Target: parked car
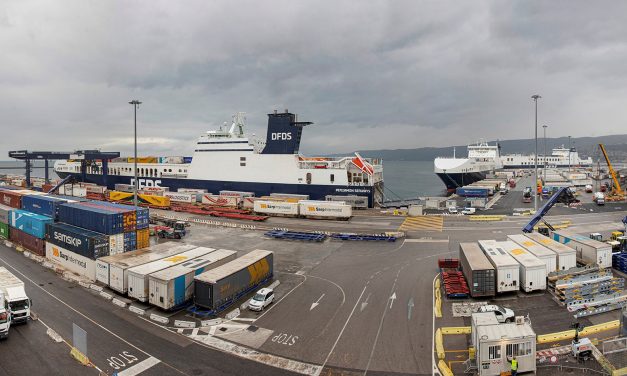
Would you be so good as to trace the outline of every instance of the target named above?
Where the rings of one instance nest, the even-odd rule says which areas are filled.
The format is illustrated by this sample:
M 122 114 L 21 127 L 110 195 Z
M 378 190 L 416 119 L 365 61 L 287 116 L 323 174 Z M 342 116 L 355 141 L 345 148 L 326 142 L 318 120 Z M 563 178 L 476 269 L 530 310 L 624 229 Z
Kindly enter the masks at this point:
M 271 304 L 274 300 L 274 293 L 273 289 L 267 288 L 262 288 L 257 292 L 249 302 L 248 308 L 253 311 L 262 311 L 266 307 Z
M 478 312 L 494 312 L 498 322 L 503 323 L 513 322 L 515 320 L 515 316 L 514 312 L 510 309 L 506 308 L 496 305 L 484 305 L 479 308 Z
M 476 208 L 468 207 L 463 209 L 462 214 L 467 215 L 475 214 L 476 212 Z
M 452 214 L 457 214 L 458 212 L 458 211 L 457 207 L 449 207 L 448 210 L 449 213 Z

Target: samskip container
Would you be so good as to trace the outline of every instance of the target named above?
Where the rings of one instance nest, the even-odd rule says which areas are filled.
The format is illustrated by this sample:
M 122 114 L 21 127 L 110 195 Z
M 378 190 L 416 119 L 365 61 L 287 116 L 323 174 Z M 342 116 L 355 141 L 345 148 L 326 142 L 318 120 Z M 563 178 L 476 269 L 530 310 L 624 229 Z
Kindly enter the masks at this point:
M 517 234 L 513 235 L 508 235 L 508 238 L 524 248 L 525 249 L 538 258 L 545 264 L 546 268 L 547 274 L 557 270 L 557 257 L 555 253 L 549 249 L 538 243 L 530 239 L 522 234 Z
M 341 219 L 348 220 L 352 215 L 352 206 L 341 202 L 323 201 L 312 201 L 314 200 L 306 201 L 302 200 L 298 202 L 300 216 L 320 218 L 326 218 Z
M 460 243 L 459 254 L 463 273 L 467 281 L 471 296 L 475 297 L 494 296 L 496 283 L 495 276 L 495 269 L 488 259 L 476 243 Z
M 46 241 L 53 244 L 90 259 L 94 260 L 100 257 L 108 256 L 110 252 L 110 247 L 109 236 L 78 227 L 62 223 L 49 223 L 46 229 Z
M 58 212 L 58 207 L 62 204 L 68 202 L 62 199 L 51 196 L 35 195 L 27 195 L 22 198 L 22 209 L 34 213 L 50 217 L 57 220 Z
M 257 213 L 272 215 L 293 216 L 298 216 L 299 212 L 299 207 L 298 203 L 283 202 L 279 202 L 262 200 L 253 200 L 254 209 L 253 210 Z
M 529 252 L 525 250 L 519 245 L 512 241 L 504 241 L 502 242 L 498 242 L 499 246 L 509 253 L 520 265 L 520 287 L 522 291 L 529 292 L 540 290 L 546 290 L 546 285 L 547 273 L 545 263 Z
M 514 291 L 518 291 L 520 282 L 519 273 L 520 275 L 518 262 L 493 240 L 481 240 L 477 242 L 490 262 L 495 267 L 496 279 L 496 292 L 498 293 Z
M 149 302 L 152 304 L 167 310 L 180 306 L 191 299 L 194 291 L 194 276 L 209 270 L 220 266 L 235 259 L 238 252 L 224 249 L 219 250 L 172 267 L 154 273 L 149 276 Z
M 557 270 L 567 270 L 571 268 L 576 267 L 576 250 L 556 241 L 553 240 L 548 237 L 538 233 L 526 233 L 526 237 L 544 246 L 549 249 L 556 254 L 557 258 Z
M 46 242 L 46 258 L 60 265 L 70 271 L 85 277 L 92 281 L 95 281 L 95 261 L 48 242 Z
M 10 225 L 15 228 L 41 239 L 45 238 L 46 224 L 54 222 L 52 218 L 45 216 L 18 209 L 15 209 L 10 212 Z
M 264 250 L 255 250 L 235 260 L 216 268 L 200 274 L 194 277 L 194 301 L 196 305 L 215 311 L 220 311 L 263 283 L 270 280 L 273 276 L 273 252 Z

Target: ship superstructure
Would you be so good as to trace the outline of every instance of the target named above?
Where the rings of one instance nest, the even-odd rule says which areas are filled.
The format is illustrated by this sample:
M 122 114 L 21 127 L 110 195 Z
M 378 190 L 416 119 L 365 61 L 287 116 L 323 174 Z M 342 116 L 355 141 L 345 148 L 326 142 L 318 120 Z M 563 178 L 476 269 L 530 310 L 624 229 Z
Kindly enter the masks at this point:
M 557 148 L 553 148 L 551 155 L 538 155 L 538 167 L 544 167 L 546 161 L 546 167 L 562 168 L 570 166 L 573 167 L 589 167 L 593 165 L 592 157 L 582 158 L 575 148 L 567 148 L 562 146 Z M 535 158 L 534 154 L 526 155 L 520 154 L 502 155 L 502 160 L 503 168 L 533 168 L 535 165 Z

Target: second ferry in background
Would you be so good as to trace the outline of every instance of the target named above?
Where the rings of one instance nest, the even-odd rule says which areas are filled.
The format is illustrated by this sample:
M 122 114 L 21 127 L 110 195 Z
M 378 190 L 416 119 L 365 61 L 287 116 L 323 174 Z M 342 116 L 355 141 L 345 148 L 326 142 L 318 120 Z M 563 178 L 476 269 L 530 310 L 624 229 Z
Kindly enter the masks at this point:
M 383 201 L 383 166 L 380 160 L 362 158 L 359 154 L 339 158 L 321 157 L 307 157 L 300 154 L 299 150 L 303 128 L 311 122 L 298 122 L 296 114 L 285 112 L 268 114 L 268 127 L 265 141 L 247 137 L 244 131 L 245 123 L 244 113 L 235 114 L 231 127 L 207 132 L 198 138 L 192 158 L 176 157 L 153 157 L 138 159 L 138 183 L 140 187 L 155 186 L 169 187 L 172 192 L 180 188 L 204 189 L 211 193 L 227 190 L 251 192 L 258 196 L 280 193 L 308 195 L 313 200 L 325 200 L 326 195 L 354 195 L 368 197 L 369 208 Z M 100 161 L 89 165 L 81 172 L 81 161 L 56 161 L 54 171 L 62 178 L 72 175 L 79 179 L 113 188 L 117 184 L 134 184 L 133 158 L 119 158 L 108 162 L 106 178 L 103 172 L 103 165 Z
M 486 178 L 486 174 L 502 168 L 502 164 L 500 156 L 500 146 L 497 144 L 493 145 L 483 142 L 479 142 L 475 145 L 471 145 L 467 146 L 468 154 L 467 158 L 456 158 L 455 154 L 452 158 L 439 157 L 434 160 L 434 172 L 445 184 L 448 192 L 453 192 L 457 187 L 461 187 Z

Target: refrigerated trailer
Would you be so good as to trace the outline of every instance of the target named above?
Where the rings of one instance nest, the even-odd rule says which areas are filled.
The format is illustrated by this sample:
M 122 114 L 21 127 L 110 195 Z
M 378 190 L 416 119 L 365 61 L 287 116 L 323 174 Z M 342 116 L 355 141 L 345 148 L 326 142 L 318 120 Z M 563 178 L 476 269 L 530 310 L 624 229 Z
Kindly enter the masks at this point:
M 574 249 L 553 240 L 546 236 L 539 233 L 526 233 L 525 236 L 529 239 L 542 245 L 556 254 L 557 270 L 567 270 L 576 267 L 576 252 Z
M 545 265 L 547 274 L 557 270 L 557 257 L 556 253 L 536 242 L 530 239 L 526 236 L 522 234 L 517 234 L 515 235 L 508 235 L 508 238 L 516 243 L 535 256 L 542 261 Z
M 567 231 L 561 230 L 557 231 L 551 231 L 551 236 L 554 240 L 564 244 L 576 250 L 577 259 L 581 260 L 583 263 L 596 264 L 601 268 L 610 268 L 612 265 L 612 250 L 611 245 L 591 239 L 588 237 Z
M 213 269 L 233 260 L 236 258 L 237 252 L 232 250 L 220 249 L 219 250 L 172 267 L 160 271 L 149 275 L 149 303 L 164 309 L 169 310 L 181 306 L 192 299 L 194 288 L 194 276 L 208 270 Z
M 265 250 L 254 250 L 245 255 L 219 267 L 200 274 L 194 277 L 194 301 L 197 306 L 205 308 L 211 311 L 218 312 L 224 309 L 237 300 L 262 284 L 272 279 L 273 275 L 273 252 Z
M 459 249 L 462 271 L 467 281 L 471 297 L 477 297 L 494 296 L 496 283 L 495 278 L 495 269 L 488 259 L 476 243 L 460 243 Z
M 519 264 L 520 276 L 520 289 L 526 292 L 530 292 L 538 290 L 546 290 L 546 285 L 547 273 L 545 263 L 513 241 L 504 241 L 502 242 L 498 242 L 498 245 L 511 255 Z
M 498 244 L 495 240 L 480 240 L 478 243 L 480 247 L 491 263 L 494 266 L 496 275 L 496 292 L 501 293 L 513 291 L 517 291 L 519 288 L 520 275 L 518 262 L 504 250 Z

